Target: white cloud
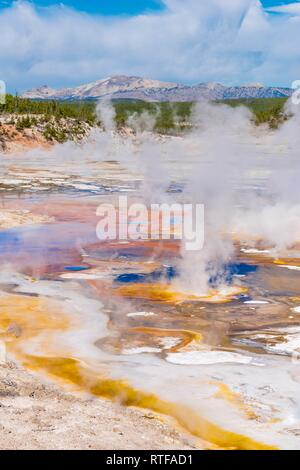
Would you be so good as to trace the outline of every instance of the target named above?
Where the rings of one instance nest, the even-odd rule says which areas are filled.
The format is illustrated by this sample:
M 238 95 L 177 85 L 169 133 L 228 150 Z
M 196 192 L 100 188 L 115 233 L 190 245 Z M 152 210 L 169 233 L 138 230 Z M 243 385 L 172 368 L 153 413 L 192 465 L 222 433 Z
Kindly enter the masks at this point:
M 127 17 L 110 18 L 85 14 L 62 7 L 39 9 L 26 2 L 19 2 L 0 12 L 0 32 L 1 36 L 0 59 L 0 78 L 6 81 L 9 88 L 20 90 L 45 83 L 52 86 L 69 86 L 121 73 L 189 83 L 205 81 L 217 81 L 225 83 L 260 82 L 267 84 L 289 85 L 293 80 L 300 78 L 300 52 L 298 47 L 300 36 L 300 18 L 287 15 L 271 15 L 264 11 L 260 2 L 255 0 L 164 0 L 167 9 L 159 13 Z

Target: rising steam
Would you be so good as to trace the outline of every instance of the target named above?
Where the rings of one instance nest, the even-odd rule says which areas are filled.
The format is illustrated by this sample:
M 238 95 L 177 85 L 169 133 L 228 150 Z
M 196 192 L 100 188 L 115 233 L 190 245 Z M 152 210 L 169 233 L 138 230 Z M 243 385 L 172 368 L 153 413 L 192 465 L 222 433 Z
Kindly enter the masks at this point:
M 182 136 L 159 136 L 153 132 L 156 117 L 147 113 L 131 116 L 128 121 L 131 131 L 121 133 L 116 130 L 114 107 L 108 102 L 100 102 L 97 107 L 97 114 L 103 124 L 104 130 L 98 129 L 93 132 L 88 140 L 81 145 L 69 143 L 55 146 L 49 151 L 32 151 L 27 153 L 25 162 L 39 162 L 84 177 L 99 178 L 94 162 L 117 161 L 141 182 L 139 193 L 146 203 L 181 202 L 205 205 L 205 247 L 199 252 L 187 252 L 182 244 L 181 258 L 177 267 L 179 274 L 177 281 L 181 289 L 196 293 L 205 293 L 209 288 L 209 280 L 213 277 L 220 287 L 225 282 L 222 275 L 224 266 L 233 255 L 235 248 L 234 239 L 247 246 L 254 246 L 260 240 L 277 254 L 300 240 L 299 167 L 298 151 L 299 141 L 300 108 L 290 102 L 286 103 L 285 112 L 291 117 L 277 130 L 270 130 L 263 126 L 257 127 L 250 111 L 242 106 L 233 108 L 225 105 L 202 102 L 194 106 L 191 118 L 191 129 Z M 182 193 L 176 194 L 167 191 L 174 182 L 181 185 Z

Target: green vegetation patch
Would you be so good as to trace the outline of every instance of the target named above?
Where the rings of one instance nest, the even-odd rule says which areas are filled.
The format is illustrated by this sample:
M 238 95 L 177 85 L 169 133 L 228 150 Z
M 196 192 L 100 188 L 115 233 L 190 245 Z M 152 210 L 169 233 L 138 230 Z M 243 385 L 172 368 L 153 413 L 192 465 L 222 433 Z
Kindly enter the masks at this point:
M 70 118 L 93 125 L 96 119 L 95 112 L 95 102 L 78 102 L 48 101 L 37 101 L 15 97 L 11 95 L 7 95 L 5 104 L 0 105 L 0 113 L 24 115 L 44 115 L 46 120 L 50 121 L 51 118 L 58 120 L 62 118 Z
M 36 101 L 8 95 L 5 104 L 0 106 L 0 114 L 12 114 L 11 124 L 15 124 L 18 130 L 29 128 L 41 121 L 45 126 L 44 135 L 49 140 L 65 141 L 68 137 L 80 136 L 82 132 L 82 124 L 86 123 L 91 126 L 99 124 L 95 111 L 96 107 L 96 101 L 69 102 L 59 101 Z M 118 129 L 131 124 L 133 117 L 142 117 L 146 113 L 153 118 L 154 130 L 160 133 L 167 134 L 180 133 L 191 127 L 190 119 L 193 106 L 192 102 L 177 102 L 173 103 L 165 102 L 159 103 L 128 100 L 112 102 L 116 113 L 116 124 Z M 272 98 L 268 99 L 248 99 L 221 101 L 233 107 L 244 105 L 249 108 L 253 113 L 256 125 L 267 124 L 271 128 L 276 128 L 289 117 L 284 113 L 285 98 Z M 71 132 L 67 132 L 62 124 L 63 120 L 71 118 L 74 122 Z M 142 125 L 142 118 L 139 125 Z

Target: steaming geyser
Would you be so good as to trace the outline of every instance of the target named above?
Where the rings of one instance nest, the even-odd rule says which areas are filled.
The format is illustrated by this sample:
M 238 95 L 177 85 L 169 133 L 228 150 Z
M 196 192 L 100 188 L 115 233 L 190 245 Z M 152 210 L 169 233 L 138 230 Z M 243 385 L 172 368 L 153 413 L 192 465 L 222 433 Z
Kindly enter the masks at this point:
M 253 127 L 248 111 L 202 104 L 193 115 L 194 130 L 181 138 L 159 138 L 148 132 L 137 131 L 135 137 L 123 137 L 113 132 L 96 132 L 91 141 L 80 147 L 65 145 L 42 155 L 43 161 L 57 167 L 54 184 L 48 173 L 34 168 L 42 157 L 36 153 L 21 161 L 26 170 L 20 179 L 20 193 L 32 191 L 36 197 L 14 199 L 13 192 L 3 203 L 8 209 L 21 208 L 46 213 L 48 224 L 38 227 L 27 226 L 1 233 L 1 295 L 4 312 L 1 327 L 1 337 L 23 364 L 80 390 L 173 416 L 186 429 L 215 445 L 238 448 L 291 447 L 300 443 L 297 431 L 286 422 L 298 422 L 299 373 L 290 358 L 299 348 L 299 274 L 290 267 L 299 267 L 296 242 L 300 239 L 299 194 L 291 168 L 298 178 L 298 148 L 297 115 L 273 133 Z M 95 237 L 96 208 L 103 200 L 115 204 L 118 191 L 130 189 L 136 200 L 149 203 L 176 202 L 205 205 L 205 245 L 199 253 L 186 250 L 184 242 L 168 240 L 102 243 Z M 174 267 L 178 276 L 168 280 L 150 278 L 165 265 Z M 231 264 L 252 265 L 246 272 L 227 273 Z M 120 283 L 120 276 L 135 275 L 146 282 Z M 181 191 L 168 191 L 175 181 Z M 12 172 L 11 157 L 6 171 Z M 84 272 L 71 269 L 84 266 Z M 113 122 L 108 112 L 110 130 Z

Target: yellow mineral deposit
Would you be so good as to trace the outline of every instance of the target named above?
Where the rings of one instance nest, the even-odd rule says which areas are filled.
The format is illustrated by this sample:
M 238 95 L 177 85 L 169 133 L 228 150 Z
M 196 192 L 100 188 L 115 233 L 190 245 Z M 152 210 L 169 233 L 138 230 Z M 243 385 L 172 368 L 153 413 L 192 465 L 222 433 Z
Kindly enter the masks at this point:
M 91 393 L 97 396 L 107 398 L 122 404 L 124 406 L 134 406 L 151 410 L 155 412 L 169 416 L 176 420 L 178 424 L 194 435 L 205 441 L 217 446 L 222 449 L 243 450 L 275 450 L 277 447 L 261 443 L 245 436 L 223 429 L 196 414 L 195 411 L 187 406 L 170 403 L 159 398 L 155 394 L 150 394 L 137 390 L 130 386 L 127 382 L 119 380 L 115 380 L 103 377 L 95 377 L 94 372 L 88 369 L 82 368 L 81 364 L 76 359 L 59 357 L 55 358 L 45 357 L 36 357 L 28 356 L 26 365 L 32 369 L 45 371 L 50 375 L 56 377 L 63 378 L 70 383 L 78 386 L 82 389 Z
M 172 417 L 189 432 L 203 440 L 209 442 L 211 447 L 217 446 L 223 449 L 274 449 L 273 446 L 264 444 L 242 435 L 225 430 L 196 414 L 194 410 L 186 406 L 168 402 L 159 398 L 155 395 L 134 389 L 126 381 L 109 379 L 105 376 L 102 377 L 86 365 L 78 358 L 56 355 L 53 349 L 55 334 L 64 332 L 72 328 L 68 315 L 59 308 L 59 304 L 46 298 L 17 295 L 4 295 L 0 296 L 0 326 L 2 333 L 2 338 L 6 343 L 9 351 L 27 368 L 42 373 L 69 384 L 81 390 L 97 396 L 113 400 L 125 406 L 134 406 L 149 409 L 155 412 Z M 36 346 L 36 342 L 40 337 L 39 348 L 43 350 L 43 355 L 28 353 L 32 345 Z M 188 331 L 182 332 L 186 338 L 199 340 L 200 336 Z M 154 331 L 149 329 L 148 333 L 165 335 L 164 331 Z
M 117 288 L 117 293 L 122 296 L 132 298 L 139 298 L 154 301 L 172 303 L 195 302 L 224 303 L 232 301 L 237 296 L 247 292 L 246 288 L 238 286 L 232 286 L 217 290 L 211 289 L 207 294 L 201 295 L 195 295 L 183 292 L 175 291 L 170 285 L 158 284 L 141 284 L 137 283 L 128 286 L 124 286 Z
M 245 402 L 242 397 L 239 393 L 233 391 L 227 384 L 220 382 L 212 382 L 212 384 L 216 386 L 218 390 L 215 395 L 216 398 L 224 399 L 244 414 L 247 419 L 254 420 L 258 418 L 258 416 L 252 408 L 252 407 Z

